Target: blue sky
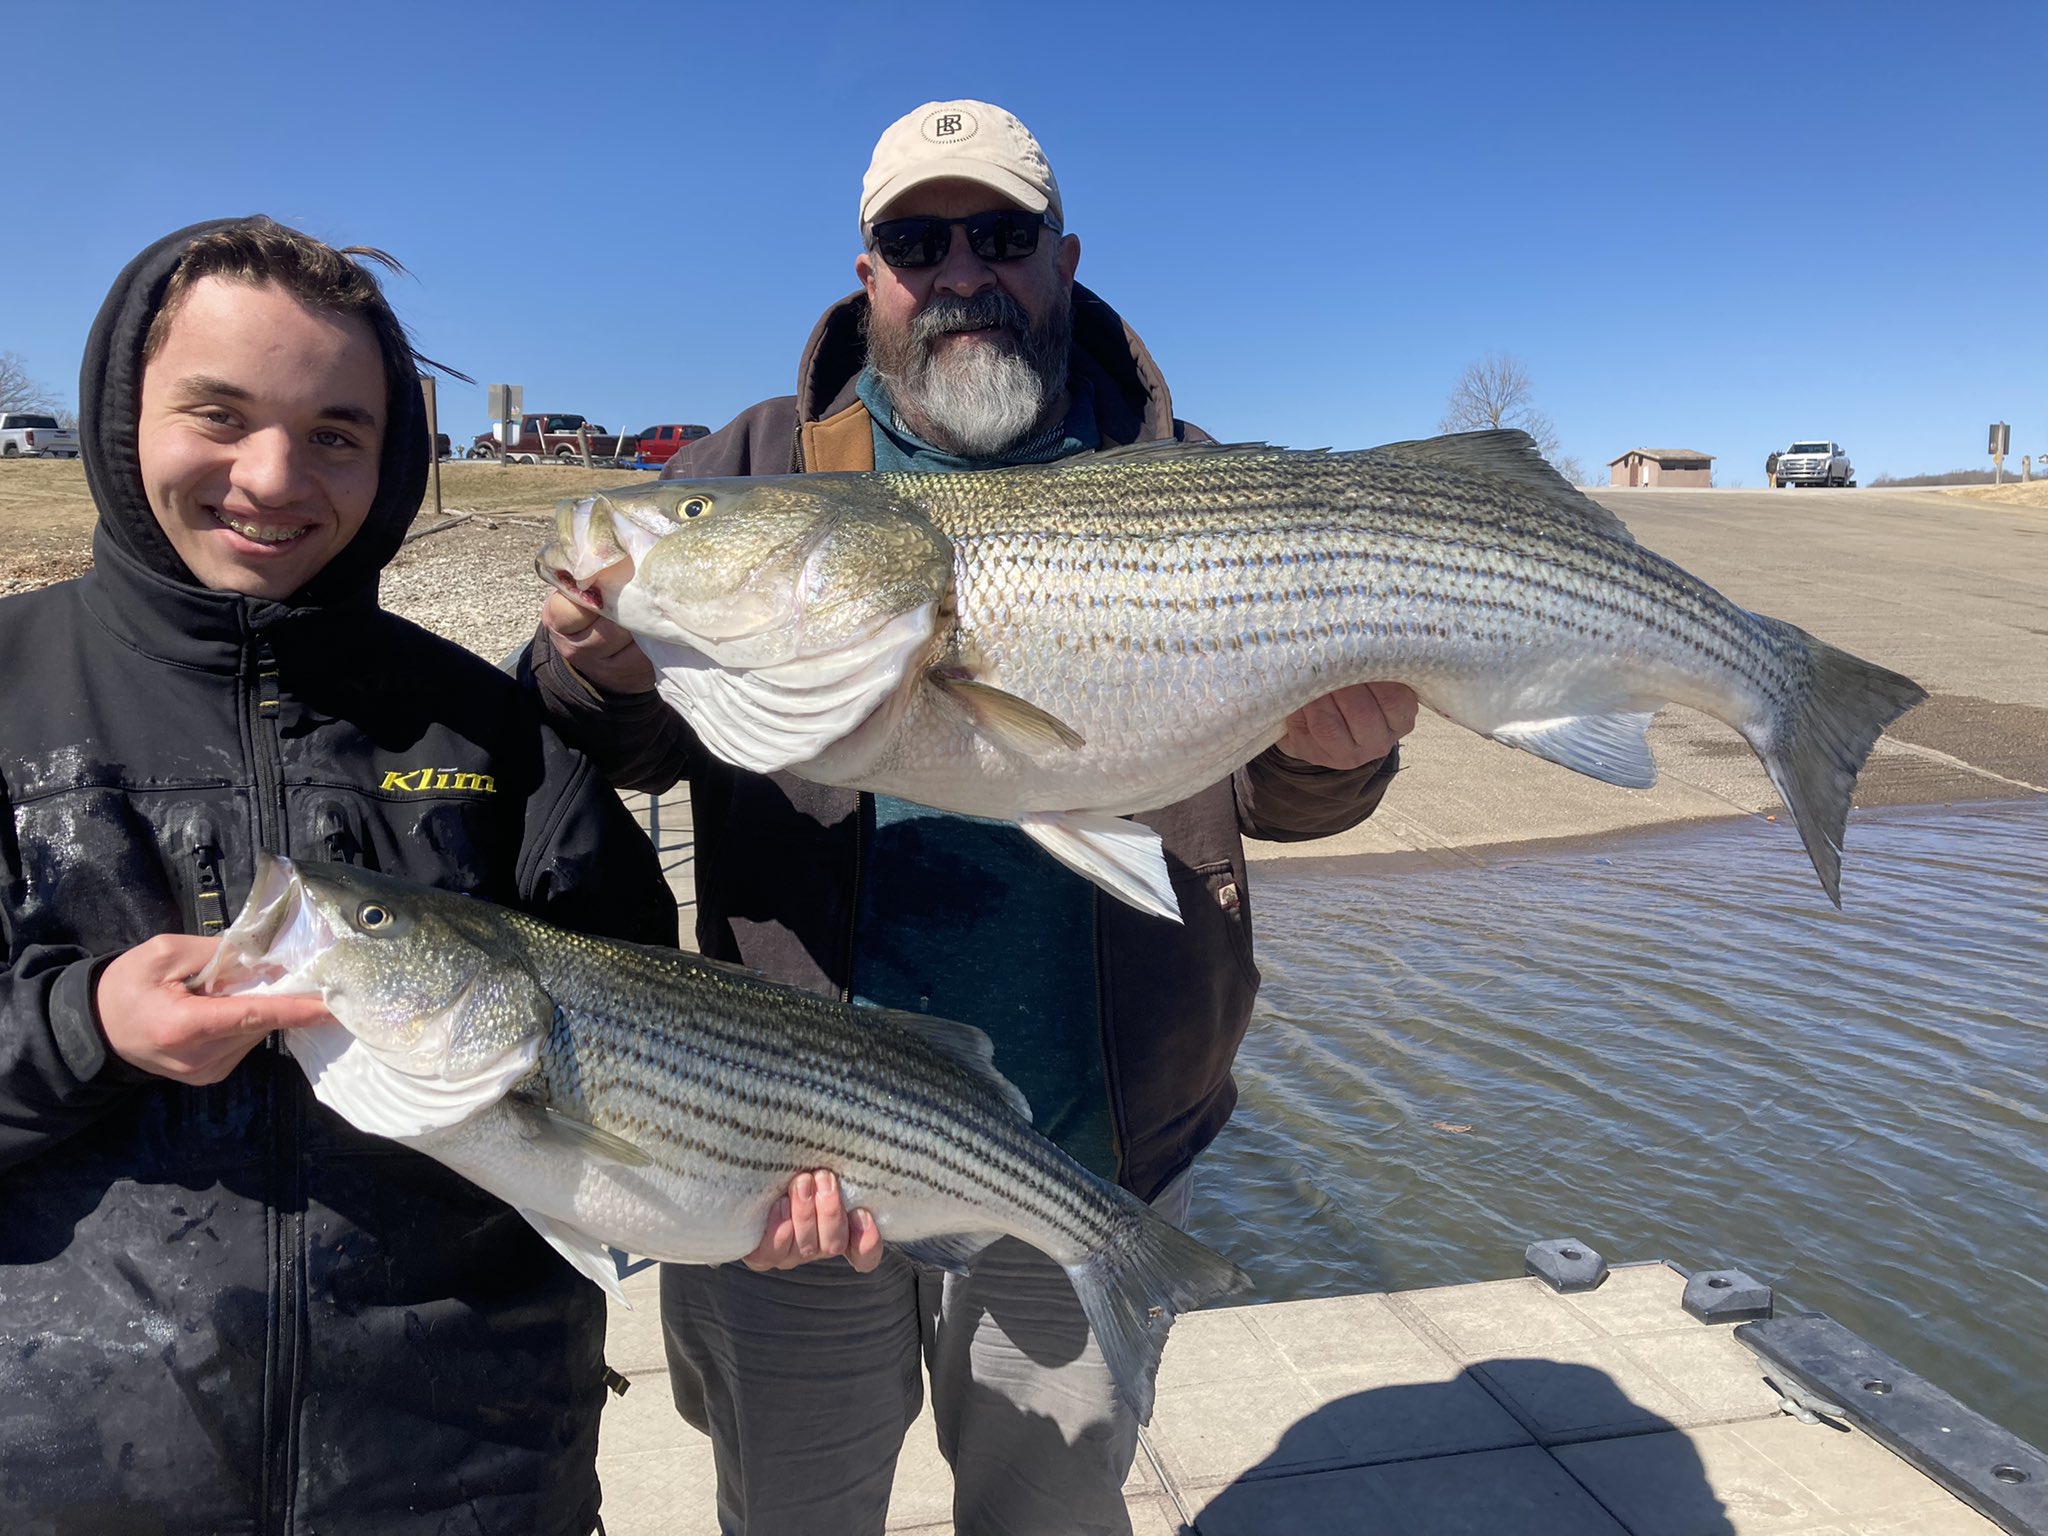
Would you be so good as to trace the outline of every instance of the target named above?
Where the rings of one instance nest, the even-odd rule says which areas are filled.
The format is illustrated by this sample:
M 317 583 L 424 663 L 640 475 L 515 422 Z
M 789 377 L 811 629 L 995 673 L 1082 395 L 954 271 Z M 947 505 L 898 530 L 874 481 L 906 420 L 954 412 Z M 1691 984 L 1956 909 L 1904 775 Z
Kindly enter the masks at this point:
M 2048 4 L 1372 5 L 1225 4 L 914 8 L 795 3 L 622 9 L 365 3 L 341 8 L 228 2 L 198 9 L 116 4 L 36 7 L 33 60 L 10 71 L 14 161 L 39 173 L 0 202 L 0 344 L 69 403 L 89 322 L 114 274 L 142 244 L 197 219 L 261 210 L 336 242 L 382 245 L 412 270 L 390 288 L 421 349 L 480 380 L 523 383 L 529 407 L 578 410 L 618 430 L 669 419 L 721 423 L 757 398 L 791 390 L 797 352 L 821 308 L 853 287 L 858 184 L 876 135 L 925 99 L 977 95 L 1018 111 L 1047 147 L 1083 248 L 1080 277 L 1122 311 L 1160 358 L 1182 415 L 1227 438 L 1352 448 L 1433 431 L 1460 370 L 1492 350 L 1519 358 L 1569 453 L 1592 465 L 1636 445 L 1689 447 L 1720 455 L 1722 477 L 1757 486 L 1766 451 L 1805 434 L 1842 439 L 1864 477 L 1983 465 L 1987 421 L 2011 421 L 2013 452 L 2048 453 Z M 462 439 L 485 426 L 482 390 L 443 382 L 442 427 Z

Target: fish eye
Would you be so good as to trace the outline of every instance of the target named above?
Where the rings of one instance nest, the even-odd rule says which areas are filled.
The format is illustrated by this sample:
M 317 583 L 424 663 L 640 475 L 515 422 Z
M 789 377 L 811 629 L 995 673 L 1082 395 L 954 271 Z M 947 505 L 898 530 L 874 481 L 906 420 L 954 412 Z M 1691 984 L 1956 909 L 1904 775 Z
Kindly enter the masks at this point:
M 712 503 L 706 498 L 702 497 L 692 497 L 682 503 L 681 510 L 685 518 L 695 518 L 709 511 Z
M 356 912 L 356 924 L 362 931 L 373 932 L 388 926 L 394 921 L 393 913 L 381 904 L 373 901 L 363 902 Z

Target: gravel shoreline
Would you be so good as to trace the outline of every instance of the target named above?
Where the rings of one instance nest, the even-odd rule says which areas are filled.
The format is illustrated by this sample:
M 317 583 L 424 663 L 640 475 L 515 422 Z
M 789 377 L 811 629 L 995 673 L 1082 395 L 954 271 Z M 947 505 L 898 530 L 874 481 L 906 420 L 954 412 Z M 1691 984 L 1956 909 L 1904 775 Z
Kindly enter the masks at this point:
M 496 663 L 526 644 L 534 633 L 545 589 L 535 572 L 533 560 L 548 536 L 544 520 L 480 515 L 444 531 L 425 534 L 403 547 L 386 569 L 379 590 L 384 607 Z

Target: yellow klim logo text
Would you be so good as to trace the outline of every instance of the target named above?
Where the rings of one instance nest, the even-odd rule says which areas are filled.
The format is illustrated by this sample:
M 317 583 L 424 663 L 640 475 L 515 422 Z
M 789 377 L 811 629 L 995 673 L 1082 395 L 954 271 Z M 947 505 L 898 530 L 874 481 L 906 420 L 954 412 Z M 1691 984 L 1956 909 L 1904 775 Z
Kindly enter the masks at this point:
M 418 793 L 437 791 L 465 791 L 489 794 L 496 792 L 494 775 L 458 771 L 454 769 L 430 767 L 403 771 L 386 771 L 379 790 Z

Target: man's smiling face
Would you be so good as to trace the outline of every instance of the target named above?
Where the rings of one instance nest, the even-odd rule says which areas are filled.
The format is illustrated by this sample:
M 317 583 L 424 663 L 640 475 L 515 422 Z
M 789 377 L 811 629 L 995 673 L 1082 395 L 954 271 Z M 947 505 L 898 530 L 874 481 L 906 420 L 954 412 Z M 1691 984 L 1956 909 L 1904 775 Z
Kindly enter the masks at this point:
M 281 601 L 310 582 L 360 530 L 375 498 L 387 408 L 385 375 L 375 336 L 366 322 L 309 308 L 280 289 L 209 276 L 191 285 L 143 375 L 138 438 L 141 477 L 152 511 L 173 547 L 201 585 Z

